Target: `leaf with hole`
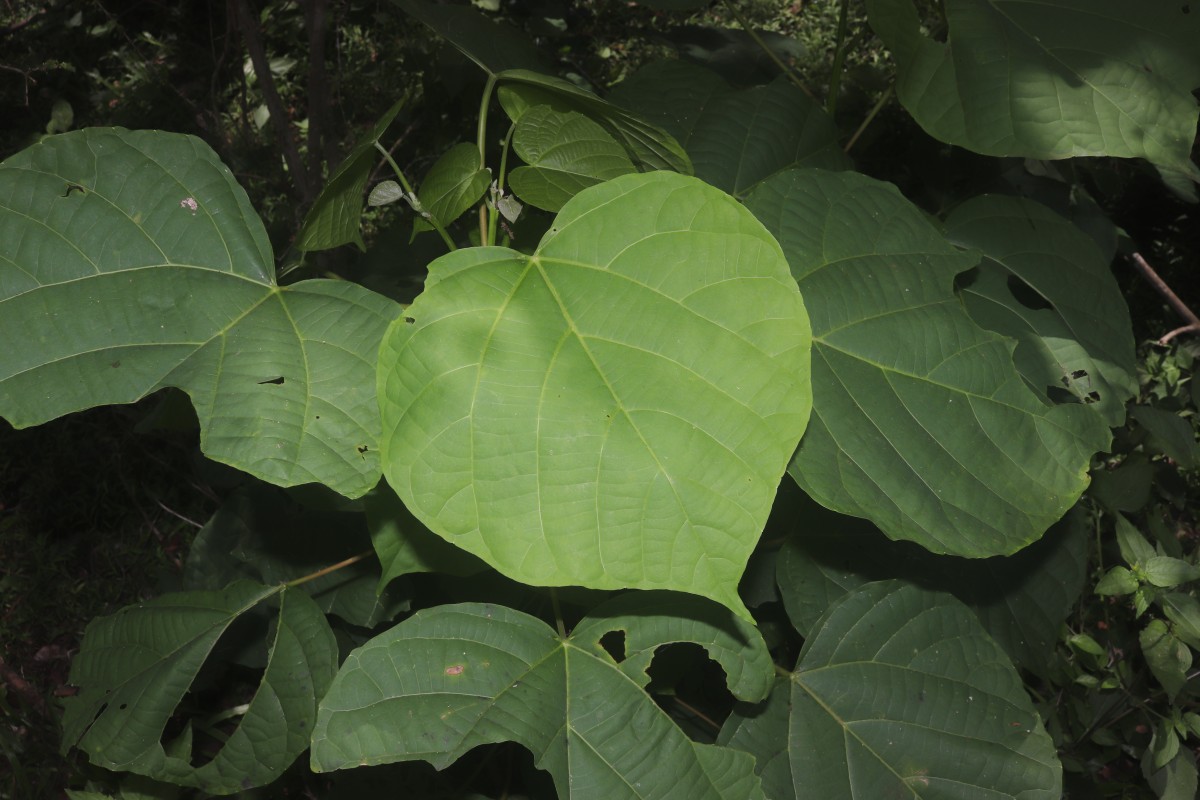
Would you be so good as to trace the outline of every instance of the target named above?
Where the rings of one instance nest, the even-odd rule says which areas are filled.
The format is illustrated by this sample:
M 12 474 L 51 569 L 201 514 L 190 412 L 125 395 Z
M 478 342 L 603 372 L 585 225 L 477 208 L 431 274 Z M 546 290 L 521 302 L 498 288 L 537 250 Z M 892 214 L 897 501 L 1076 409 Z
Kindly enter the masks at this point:
M 531 750 L 538 767 L 550 773 L 563 800 L 624 797 L 735 800 L 763 797 L 749 757 L 728 749 L 691 742 L 640 687 L 646 676 L 636 677 L 655 647 L 677 641 L 693 641 L 729 655 L 725 663 L 755 665 L 749 696 L 758 698 L 769 683 L 770 657 L 755 629 L 691 597 L 671 605 L 679 617 L 664 617 L 645 602 L 618 599 L 611 620 L 602 607 L 566 639 L 538 619 L 501 606 L 477 604 L 446 605 L 422 611 L 354 651 L 347 658 L 322 702 L 312 741 L 312 767 L 318 771 L 423 759 L 441 770 L 478 745 L 512 740 Z M 606 633 L 626 628 L 639 653 L 636 669 L 623 669 L 599 643 Z M 744 695 L 745 680 L 731 677 L 731 691 Z
M 90 129 L 51 137 L 0 164 L 0 338 L 9 344 L 0 351 L 0 414 L 18 428 L 35 425 L 71 412 L 105 404 L 130 403 L 169 385 L 189 394 L 201 423 L 201 448 L 210 457 L 280 485 L 321 482 L 348 496 L 360 496 L 379 480 L 379 419 L 374 387 L 374 366 L 381 335 L 400 309 L 392 300 L 345 281 L 309 280 L 283 287 L 276 285 L 268 236 L 246 195 L 212 150 L 195 137 L 152 131 Z
M 968 317 L 954 291 L 955 276 L 978 263 L 979 254 L 957 250 L 894 187 L 856 174 L 795 169 L 760 184 L 745 202 L 779 239 L 812 314 L 814 415 L 788 472 L 811 497 L 832 510 L 870 519 L 891 538 L 911 540 L 934 552 L 976 557 L 1010 554 L 1035 540 L 1070 508 L 1087 485 L 1091 455 L 1109 445 L 1110 431 L 1097 414 L 1079 404 L 1052 406 L 1027 388 L 1012 361 L 1013 342 L 981 328 Z
M 658 172 L 630 175 L 584 190 L 566 205 L 532 256 L 497 247 L 457 251 L 433 262 L 425 290 L 391 329 L 381 350 L 379 379 L 387 480 L 415 516 L 437 534 L 523 583 L 601 588 L 666 588 L 702 594 L 747 615 L 735 589 L 765 522 L 777 484 L 808 418 L 809 333 L 807 314 L 777 243 L 738 202 L 693 178 Z
M 127 771 L 216 794 L 230 794 L 272 782 L 308 747 L 308 734 L 316 718 L 317 701 L 330 684 L 337 667 L 337 647 L 323 614 L 303 591 L 239 581 L 221 590 L 170 594 L 90 622 L 71 670 L 70 682 L 81 689 L 77 696 L 64 700 L 63 745 L 84 749 L 93 763 L 108 769 Z M 193 766 L 193 729 L 189 724 L 176 740 L 161 742 L 167 723 L 221 637 L 243 615 L 272 598 L 278 597 L 267 666 L 253 699 L 242 711 L 241 720 L 213 758 L 202 766 Z

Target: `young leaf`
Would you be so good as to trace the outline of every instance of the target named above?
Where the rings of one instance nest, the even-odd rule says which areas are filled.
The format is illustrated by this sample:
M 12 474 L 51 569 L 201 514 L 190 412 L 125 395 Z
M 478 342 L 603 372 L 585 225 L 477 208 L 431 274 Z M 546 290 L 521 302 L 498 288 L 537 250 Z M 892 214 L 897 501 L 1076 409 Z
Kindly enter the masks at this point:
M 388 481 L 419 520 L 440 536 L 527 584 L 678 589 L 710 597 L 749 618 L 736 592 L 738 579 L 761 532 L 782 473 L 808 418 L 809 327 L 803 304 L 777 243 L 734 199 L 692 178 L 660 172 L 626 176 L 586 190 L 568 202 L 532 256 L 497 247 L 456 251 L 432 263 L 425 290 L 391 329 L 381 350 L 379 380 Z
M 535 106 L 520 117 L 513 136 L 513 148 L 527 165 L 514 169 L 508 178 L 513 191 L 526 202 L 543 210 L 558 211 L 572 197 L 590 186 L 637 171 L 624 150 L 600 125 L 575 112 L 559 113 L 547 106 Z
M 525 70 L 508 70 L 496 75 L 500 85 L 498 96 L 509 118 L 516 122 L 531 108 L 544 104 L 559 112 L 578 112 L 598 123 L 625 148 L 631 159 L 644 170 L 667 170 L 692 175 L 692 165 L 686 152 L 670 134 L 640 117 L 562 79 Z
M 333 174 L 309 210 L 296 240 L 296 245 L 300 250 L 311 251 L 328 249 L 348 243 L 355 243 L 361 251 L 366 249 L 361 235 L 362 197 L 371 169 L 378 155 L 375 145 L 382 137 L 404 103 L 403 99 L 398 101 L 382 116 L 369 134 L 359 142 Z
M 533 753 L 538 767 L 550 772 L 562 800 L 606 799 L 620 797 L 738 800 L 763 797 L 750 758 L 732 750 L 691 742 L 596 642 L 610 627 L 599 620 L 564 640 L 539 619 L 499 606 L 462 603 L 422 611 L 350 653 L 322 702 L 312 740 L 312 768 L 321 771 L 420 759 L 442 769 L 479 744 L 517 741 Z M 657 615 L 643 607 L 634 619 L 619 622 L 637 633 L 639 645 L 648 648 L 694 633 L 706 645 L 723 636 L 705 624 Z M 748 625 L 737 626 L 758 663 L 770 663 L 761 640 Z M 684 601 L 699 609 L 699 600 Z
M 790 692 L 773 692 L 766 708 L 739 707 L 726 723 L 718 742 L 747 749 L 756 758 L 767 796 L 774 798 L 925 797 L 983 796 L 1058 799 L 1061 795 L 1061 770 L 1055 750 L 1012 665 L 966 607 L 949 596 L 890 581 L 863 585 L 834 604 L 807 639 L 790 682 Z
M 960 293 L 971 317 L 983 327 L 1018 340 L 1014 356 L 1017 368 L 1035 390 L 1047 395 L 1047 387 L 1067 392 L 1101 415 L 1110 427 L 1124 423 L 1126 402 L 1138 389 L 1132 327 L 1127 304 L 1111 270 L 1093 241 L 1072 223 L 1042 205 L 1026 199 L 998 196 L 981 196 L 968 201 L 953 211 L 945 222 L 945 238 L 962 247 L 980 249 L 986 256 L 977 274 Z
M 303 592 L 240 581 L 220 591 L 179 593 L 130 607 L 90 622 L 69 680 L 81 688 L 78 696 L 65 700 L 63 747 L 77 746 L 87 752 L 92 762 L 108 769 L 128 771 L 213 793 L 228 794 L 269 783 L 280 775 L 308 745 L 307 733 L 316 719 L 317 700 L 330 684 L 337 666 L 337 645 L 322 613 Z M 266 672 L 240 723 L 213 759 L 199 768 L 192 765 L 190 729 L 166 750 L 160 740 L 171 716 L 220 637 L 237 618 L 276 594 L 280 599 Z
M 896 577 L 928 589 L 950 592 L 973 610 L 983 626 L 1017 665 L 1041 675 L 1049 674 L 1059 660 L 1054 651 L 1061 627 L 1081 593 L 1086 575 L 1087 533 L 1078 514 L 1071 514 L 1049 530 L 1041 540 L 1011 556 L 969 560 L 935 555 L 911 543 L 890 541 L 868 522 L 822 511 L 803 514 L 796 522 L 797 531 L 781 548 L 775 569 L 781 597 L 794 627 L 805 637 L 831 604 L 848 592 L 869 581 Z
M 445 228 L 467 210 L 477 203 L 486 191 L 491 181 L 491 172 L 480 166 L 480 155 L 477 146 L 467 143 L 459 143 L 443 154 L 431 168 L 418 190 L 418 198 L 423 209 L 427 212 Z M 432 230 L 433 226 L 426 220 L 419 218 L 414 222 L 414 231 Z
M 1200 84 L 1200 61 L 1195 43 L 1200 40 L 1200 18 L 1183 3 L 1132 4 L 1124 0 L 1058 0 L 1030 5 L 1016 0 L 948 0 L 944 7 L 950 35 L 944 44 L 922 36 L 914 0 L 867 0 L 870 23 L 896 57 L 900 69 L 896 88 L 901 102 L 925 130 L 939 140 L 988 155 L 1056 159 L 1078 156 L 1142 157 L 1200 180 L 1200 172 L 1189 158 L 1197 127 L 1197 104 L 1190 92 Z
M 0 414 L 20 429 L 99 404 L 130 403 L 167 386 L 176 386 L 190 395 L 200 421 L 202 450 L 210 457 L 282 486 L 319 481 L 348 496 L 360 496 L 378 481 L 378 409 L 373 388 L 374 360 L 382 333 L 400 308 L 389 299 L 344 281 L 310 280 L 284 287 L 276 285 L 269 241 L 243 190 L 209 147 L 194 137 L 152 131 L 88 129 L 52 137 L 0 163 L 0 341 Z
M 404 197 L 404 192 L 402 188 L 396 181 L 390 180 L 384 180 L 375 186 L 371 191 L 368 197 L 368 204 L 373 207 L 387 205 L 396 202 Z
M 1078 404 L 1050 407 L 1027 388 L 1012 363 L 1013 342 L 978 327 L 966 314 L 953 289 L 955 276 L 978 262 L 978 253 L 960 253 L 893 187 L 855 173 L 793 170 L 764 181 L 747 199 L 747 205 L 780 240 L 814 319 L 814 419 L 788 471 L 808 494 L 830 509 L 870 519 L 891 538 L 911 539 L 934 552 L 977 557 L 1010 554 L 1036 539 L 1071 507 L 1087 485 L 1091 454 L 1108 446 L 1111 434 L 1099 416 Z
M 677 138 L 691 158 L 697 177 L 740 197 L 780 170 L 798 167 L 817 167 L 835 170 L 849 168 L 850 160 L 839 145 L 836 125 L 818 104 L 782 77 L 768 85 L 736 92 L 711 70 L 682 61 L 666 61 L 647 65 L 612 90 L 610 101 L 642 115 Z
M 1116 566 L 1109 570 L 1096 584 L 1095 593 L 1102 596 L 1118 596 L 1130 594 L 1136 591 L 1139 586 L 1138 580 L 1130 570 L 1122 566 Z

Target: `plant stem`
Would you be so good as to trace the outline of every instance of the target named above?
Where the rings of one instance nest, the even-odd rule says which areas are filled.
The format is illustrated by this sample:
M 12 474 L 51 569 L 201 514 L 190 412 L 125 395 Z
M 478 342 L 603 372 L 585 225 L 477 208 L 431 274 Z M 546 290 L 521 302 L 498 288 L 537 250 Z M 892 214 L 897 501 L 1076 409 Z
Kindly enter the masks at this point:
M 561 639 L 567 639 L 567 634 L 558 595 L 556 588 L 550 587 L 550 594 L 557 630 Z
M 294 587 L 318 578 L 348 566 L 352 565 L 373 555 L 375 550 L 369 549 L 360 553 L 309 574 L 285 583 L 285 587 Z
M 488 77 L 481 99 L 477 130 L 477 142 L 480 154 L 480 169 L 486 168 L 486 133 L 488 112 L 493 91 L 497 81 L 497 76 L 493 74 Z
M 383 156 L 392 168 L 408 198 L 415 198 L 415 193 L 389 151 L 376 140 L 374 146 Z M 430 214 L 414 206 L 414 210 L 430 223 L 439 234 L 447 246 L 452 251 L 457 250 L 457 247 L 440 222 Z
M 1200 319 L 1174 292 L 1147 262 L 1140 253 L 1134 252 L 1130 257 L 1135 266 L 1142 275 L 1168 303 L 1179 316 L 1185 320 L 1187 324 L 1164 335 L 1157 341 L 1161 345 L 1165 345 L 1173 338 L 1183 333 L 1194 331 L 1200 331 Z
M 710 717 L 700 710 L 680 698 L 676 695 L 673 699 L 675 703 L 686 711 L 707 724 L 715 731 L 719 733 L 721 729 L 721 725 L 717 723 Z
M 791 67 L 781 60 L 775 52 L 758 34 L 741 14 L 735 4 L 736 0 L 726 0 L 725 4 L 736 21 L 740 24 L 742 28 L 776 65 L 788 79 L 810 98 L 815 100 L 815 97 Z
M 502 144 L 501 160 L 498 174 L 495 185 L 496 191 L 494 207 L 489 208 L 488 226 L 486 243 L 490 246 L 495 244 L 499 217 L 498 200 L 503 196 L 507 165 L 507 159 L 513 134 L 515 129 L 515 123 L 511 124 Z
M 841 0 L 837 33 L 836 46 L 826 101 L 826 112 L 831 118 L 835 118 L 846 51 L 846 36 L 848 25 L 848 10 L 849 0 Z
M 872 108 L 866 117 L 844 147 L 843 150 L 847 154 L 890 98 L 894 91 L 894 83 L 889 85 Z

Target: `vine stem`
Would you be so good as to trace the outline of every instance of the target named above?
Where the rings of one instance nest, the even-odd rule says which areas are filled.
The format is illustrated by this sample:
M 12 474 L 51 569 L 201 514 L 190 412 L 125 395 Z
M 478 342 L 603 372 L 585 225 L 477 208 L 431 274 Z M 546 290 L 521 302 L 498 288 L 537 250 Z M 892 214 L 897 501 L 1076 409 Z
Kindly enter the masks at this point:
M 826 101 L 826 112 L 831 118 L 835 118 L 842 74 L 844 67 L 846 47 L 846 36 L 848 25 L 848 10 L 849 0 L 841 0 L 837 33 L 836 46 Z
M 373 555 L 375 550 L 369 549 L 360 553 L 309 574 L 285 583 L 285 587 L 294 587 L 310 581 L 359 562 Z
M 1159 338 L 1158 344 L 1163 345 L 1167 344 L 1170 340 L 1183 333 L 1200 331 L 1200 318 L 1174 292 L 1148 263 L 1140 253 L 1134 252 L 1130 258 L 1140 273 L 1168 303 L 1179 316 L 1185 320 L 1187 324 L 1171 331 Z
M 843 151 L 848 153 L 874 119 L 879 113 L 894 92 L 894 83 L 891 83 L 886 89 L 855 132 L 844 146 Z
M 411 205 L 414 203 L 416 196 L 410 184 L 394 159 L 390 151 L 382 146 L 377 139 L 373 145 L 383 156 L 392 168 L 400 183 Z M 433 226 L 449 249 L 453 251 L 458 249 L 455 244 L 439 221 L 427 212 L 420 208 L 419 203 L 413 205 L 414 210 Z
M 800 79 L 793 68 L 780 59 L 773 49 L 764 41 L 742 15 L 735 5 L 735 0 L 726 0 L 725 4 L 734 18 L 751 38 L 765 53 L 787 78 L 811 99 L 816 99 L 814 95 Z

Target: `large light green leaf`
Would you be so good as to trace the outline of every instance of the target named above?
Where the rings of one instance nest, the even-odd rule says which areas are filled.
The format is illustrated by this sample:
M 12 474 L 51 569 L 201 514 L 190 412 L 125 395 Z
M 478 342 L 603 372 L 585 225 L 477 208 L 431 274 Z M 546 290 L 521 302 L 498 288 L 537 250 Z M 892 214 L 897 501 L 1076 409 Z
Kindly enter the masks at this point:
M 564 640 L 542 621 L 502 606 L 463 603 L 423 611 L 350 653 L 322 702 L 312 740 L 311 764 L 316 771 L 424 759 L 441 770 L 478 745 L 512 740 L 531 750 L 538 767 L 551 773 L 562 800 L 653 798 L 744 800 L 762 797 L 750 758 L 732 750 L 691 742 L 630 676 L 598 643 L 603 634 L 626 626 L 638 636 L 639 649 L 687 640 L 723 648 L 734 641 L 728 633 L 699 620 L 712 610 L 695 615 L 686 607 L 702 608 L 703 603 L 689 598 L 671 608 L 684 618 L 662 616 L 643 603 L 617 609 L 618 618 L 608 625 L 603 619 L 585 620 L 578 632 Z M 770 665 L 765 645 L 754 629 L 725 615 L 725 628 L 733 628 L 744 643 L 748 663 Z M 770 678 L 760 670 L 752 696 L 760 697 Z M 740 695 L 740 682 L 730 688 Z
M 692 175 L 692 165 L 685 150 L 669 133 L 639 116 L 565 80 L 522 69 L 510 69 L 496 75 L 500 85 L 498 96 L 506 112 L 515 123 L 531 108 L 544 104 L 559 112 L 576 112 L 586 116 L 602 126 L 624 147 L 632 160 L 643 168 L 650 170 L 669 170 Z
M 798 521 L 796 533 L 785 543 L 777 558 L 776 573 L 780 594 L 794 627 L 805 637 L 832 603 L 864 583 L 895 577 L 928 589 L 950 592 L 973 610 L 984 627 L 1018 665 L 1043 676 L 1058 662 L 1055 650 L 1062 625 L 1078 599 L 1086 578 L 1087 532 L 1079 513 L 1071 513 L 1034 544 L 1011 556 L 972 560 L 935 555 L 911 543 L 889 541 L 869 523 L 822 510 L 806 509 Z
M 78 695 L 65 701 L 63 746 L 79 746 L 95 763 L 112 770 L 128 771 L 218 794 L 230 794 L 273 781 L 308 747 L 308 733 L 317 715 L 317 701 L 332 681 L 337 665 L 337 645 L 322 613 L 304 592 L 241 581 L 219 591 L 179 593 L 127 608 L 90 623 L 72 667 L 70 681 L 81 688 Z M 236 728 L 212 760 L 197 768 L 192 763 L 191 727 L 165 748 L 160 740 L 169 719 L 219 639 L 238 618 L 276 594 L 279 602 L 266 670 L 255 695 Z
M 950 596 L 890 581 L 863 585 L 832 606 L 806 641 L 794 673 L 775 690 L 765 706 L 735 709 L 717 741 L 755 754 L 765 794 L 773 800 L 812 797 L 834 800 L 858 798 L 1010 798 L 1056 800 L 1061 796 L 1061 770 L 1053 745 L 1006 654 L 987 636 L 970 610 Z
M 1132 326 L 1125 298 L 1098 247 L 1083 231 L 1048 208 L 1030 200 L 1000 196 L 981 196 L 964 203 L 949 216 L 944 226 L 947 239 L 959 246 L 978 249 L 986 255 L 979 272 L 961 292 L 967 311 L 981 326 L 1018 340 L 1014 356 L 1017 368 L 1035 390 L 1046 394 L 1048 387 L 1069 393 L 1099 413 L 1110 427 L 1124 423 L 1126 403 L 1138 390 Z
M 522 200 L 543 210 L 558 211 L 573 196 L 588 187 L 636 171 L 624 150 L 599 124 L 576 112 L 559 113 L 548 106 L 536 106 L 522 115 L 516 125 L 512 140 L 513 148 L 528 165 L 515 168 L 509 176 L 510 187 Z
M 376 146 L 404 104 L 403 99 L 398 101 L 383 115 L 365 138 L 360 141 L 332 175 L 308 212 L 296 240 L 296 246 L 301 250 L 310 251 L 328 249 L 347 243 L 355 243 L 362 251 L 366 248 L 361 235 L 361 222 L 363 207 L 363 194 L 371 168 L 377 156 Z
M 944 7 L 950 35 L 945 44 L 923 37 L 913 0 L 867 0 L 870 22 L 899 63 L 898 97 L 920 125 L 937 139 L 989 155 L 1058 159 L 1079 156 L 1142 157 L 1198 180 L 1200 172 L 1189 159 L 1197 124 L 1197 104 L 1190 92 L 1200 85 L 1200 15 L 1188 12 L 1186 3 L 1115 0 L 946 0 Z
M 809 415 L 809 328 L 805 309 L 777 243 L 734 199 L 693 178 L 658 172 L 627 176 L 584 190 L 566 205 L 532 256 L 502 248 L 459 250 L 433 262 L 425 290 L 389 331 L 380 352 L 379 380 L 387 479 L 414 514 L 434 532 L 526 584 L 677 589 L 710 597 L 746 616 L 736 585 L 767 517 L 779 480 Z
M 820 106 L 792 84 L 781 78 L 770 84 L 736 92 L 713 71 L 681 60 L 651 63 L 614 88 L 609 98 L 613 103 L 631 109 L 670 133 L 681 143 L 691 159 L 697 177 L 734 194 L 743 195 L 761 181 L 782 170 L 795 167 L 847 168 L 851 163 L 839 145 L 836 125 Z
M 399 309 L 395 302 L 353 284 L 322 279 L 277 287 L 266 232 L 234 178 L 207 146 L 193 137 L 150 131 L 91 129 L 52 137 L 0 164 L 0 341 L 0 414 L 17 427 L 33 426 L 70 412 L 105 404 L 133 402 L 167 385 L 181 388 L 192 398 L 201 424 L 201 446 L 207 455 L 280 485 L 321 482 L 346 495 L 361 495 L 379 480 L 378 411 L 374 390 L 374 362 L 381 335 Z
M 813 419 L 789 471 L 807 493 L 827 508 L 873 520 L 890 538 L 910 539 L 935 552 L 980 557 L 1012 553 L 1036 539 L 1073 504 L 1087 485 L 1090 456 L 1110 443 L 1109 431 L 1099 416 L 1080 404 L 1053 406 L 1026 387 L 1012 361 L 1013 342 L 981 328 L 968 317 L 953 289 L 955 276 L 978 262 L 979 254 L 959 252 L 893 187 L 858 174 L 802 170 L 780 174 L 757 187 L 746 203 L 780 240 L 813 317 Z

